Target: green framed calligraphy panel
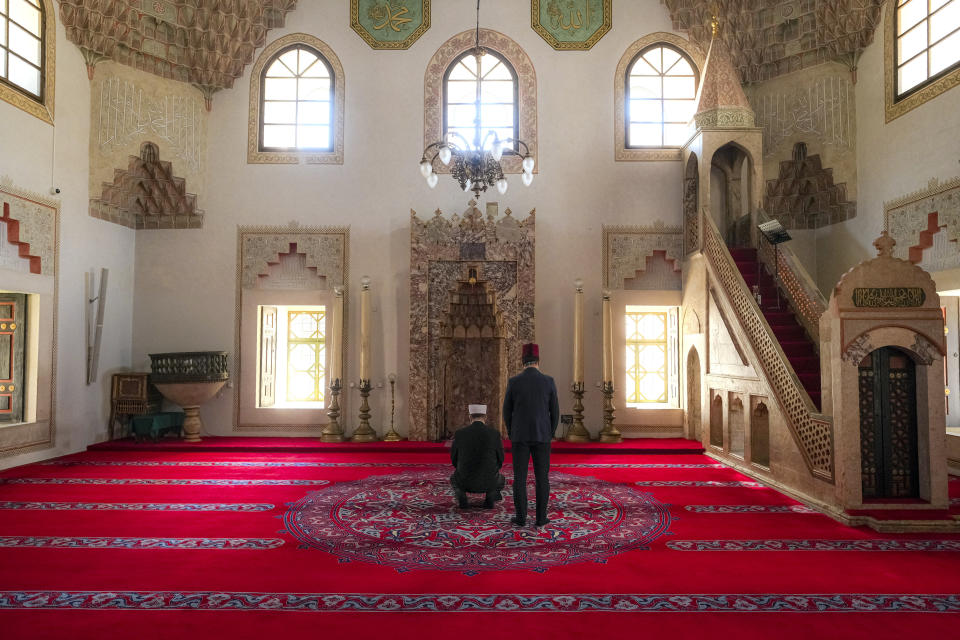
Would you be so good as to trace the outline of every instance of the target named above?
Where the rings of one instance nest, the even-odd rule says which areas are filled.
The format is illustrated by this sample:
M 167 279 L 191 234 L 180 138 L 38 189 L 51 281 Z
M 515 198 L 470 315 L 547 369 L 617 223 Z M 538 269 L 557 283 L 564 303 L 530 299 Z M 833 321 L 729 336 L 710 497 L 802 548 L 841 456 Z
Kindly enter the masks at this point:
M 548 44 L 557 50 L 590 50 L 612 27 L 612 0 L 531 0 L 531 26 Z
M 351 26 L 373 49 L 407 49 L 430 28 L 430 0 L 351 0 Z

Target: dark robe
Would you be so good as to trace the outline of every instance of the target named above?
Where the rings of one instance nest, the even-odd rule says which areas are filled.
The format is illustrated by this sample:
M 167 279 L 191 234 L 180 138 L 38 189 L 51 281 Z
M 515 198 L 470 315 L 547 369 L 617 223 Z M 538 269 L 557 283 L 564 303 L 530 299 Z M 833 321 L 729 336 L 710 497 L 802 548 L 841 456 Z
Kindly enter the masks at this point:
M 478 419 L 455 433 L 451 449 L 451 460 L 456 469 L 450 481 L 453 485 L 465 492 L 478 493 L 486 493 L 503 486 L 503 476 L 499 473 L 504 461 L 504 450 L 501 436 L 499 432 Z

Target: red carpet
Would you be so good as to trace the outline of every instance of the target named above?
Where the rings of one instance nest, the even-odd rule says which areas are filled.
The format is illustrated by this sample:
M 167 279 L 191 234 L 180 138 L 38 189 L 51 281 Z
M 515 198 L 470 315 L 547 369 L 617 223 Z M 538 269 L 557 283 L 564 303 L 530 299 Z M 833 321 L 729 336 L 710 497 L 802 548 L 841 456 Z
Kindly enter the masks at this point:
M 446 485 L 446 450 L 304 453 L 195 450 L 188 454 L 146 445 L 136 451 L 95 450 L 0 472 L 0 638 L 253 638 L 262 636 L 340 634 L 349 638 L 512 637 L 535 632 L 555 637 L 652 634 L 678 637 L 874 638 L 929 635 L 950 638 L 960 622 L 960 534 L 885 534 L 843 526 L 701 455 L 605 455 L 554 451 L 550 524 L 542 529 L 510 527 L 510 495 L 492 511 L 454 509 Z M 960 499 L 960 482 L 952 482 L 951 494 Z
M 131 438 L 100 443 L 88 447 L 89 451 L 145 451 L 194 452 L 198 451 L 239 452 L 243 451 L 315 453 L 345 452 L 366 453 L 382 452 L 401 453 L 440 451 L 449 448 L 449 442 L 416 442 L 324 443 L 315 438 L 223 437 L 207 437 L 198 443 L 187 443 L 179 439 L 167 438 L 155 443 L 149 441 L 137 442 Z M 554 442 L 553 449 L 558 452 L 577 453 L 669 454 L 676 453 L 704 453 L 701 443 L 681 438 L 644 438 L 640 439 L 625 439 L 622 443 L 610 444 L 595 442 L 582 443 Z M 505 450 L 510 450 L 510 441 L 504 441 Z

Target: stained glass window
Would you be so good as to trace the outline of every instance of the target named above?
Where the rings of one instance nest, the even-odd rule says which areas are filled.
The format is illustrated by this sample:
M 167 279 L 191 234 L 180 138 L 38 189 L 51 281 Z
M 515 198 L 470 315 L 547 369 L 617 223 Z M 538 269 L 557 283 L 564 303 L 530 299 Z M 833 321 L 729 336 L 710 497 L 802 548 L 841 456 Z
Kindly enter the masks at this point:
M 670 381 L 673 374 L 670 364 L 675 359 L 670 347 L 671 338 L 676 338 L 670 327 L 674 315 L 665 310 L 653 311 L 643 307 L 627 306 L 625 316 L 626 355 L 625 362 L 626 375 L 625 394 L 627 406 L 637 408 L 645 405 L 668 403 L 671 399 Z
M 477 142 L 489 149 L 493 137 L 487 138 L 491 131 L 501 140 L 518 138 L 517 95 L 517 76 L 510 63 L 494 52 L 486 50 L 484 55 L 478 56 L 471 50 L 455 60 L 446 71 L 444 83 L 444 133 L 458 134 L 452 141 L 459 146 L 464 145 L 474 148 Z
M 626 91 L 626 148 L 659 147 L 681 147 L 689 136 L 688 124 L 694 115 L 698 77 L 692 62 L 679 50 L 664 44 L 657 44 L 640 52 L 627 68 Z
M 895 19 L 896 51 L 896 92 L 898 98 L 915 91 L 930 81 L 960 65 L 960 0 L 898 0 Z
M 287 402 L 323 402 L 325 387 L 325 310 L 289 310 L 287 317 L 286 395 Z
M 0 0 L 0 79 L 20 89 L 38 100 L 42 98 L 43 86 L 43 23 L 45 18 L 40 0 Z
M 333 133 L 334 77 L 331 67 L 318 51 L 305 45 L 296 45 L 280 52 L 266 67 L 262 82 L 262 90 L 260 150 L 333 150 Z

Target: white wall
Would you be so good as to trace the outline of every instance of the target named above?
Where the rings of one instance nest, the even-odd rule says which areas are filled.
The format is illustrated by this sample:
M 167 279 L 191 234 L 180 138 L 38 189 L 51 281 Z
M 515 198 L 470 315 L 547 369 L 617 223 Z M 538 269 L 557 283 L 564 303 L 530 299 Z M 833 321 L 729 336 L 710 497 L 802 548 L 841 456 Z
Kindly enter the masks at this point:
M 884 203 L 926 187 L 931 178 L 945 180 L 960 175 L 960 89 L 954 88 L 889 123 L 885 123 L 884 92 L 884 21 L 880 22 L 872 44 L 865 49 L 859 61 L 856 83 L 858 188 L 857 216 L 846 223 L 830 226 L 818 231 L 818 283 L 827 298 L 844 272 L 862 260 L 876 256 L 872 243 L 883 229 Z
M 0 176 L 9 176 L 17 187 L 46 195 L 53 184 L 61 188 L 61 206 L 56 408 L 56 446 L 51 449 L 0 459 L 0 469 L 82 449 L 96 440 L 105 437 L 109 408 L 110 372 L 129 367 L 131 360 L 134 234 L 131 230 L 91 218 L 87 213 L 88 193 L 89 83 L 80 50 L 67 40 L 58 19 L 56 55 L 56 106 L 54 127 L 0 100 Z M 106 266 L 110 271 L 98 384 L 86 386 L 83 326 L 83 271 Z
M 475 6 L 468 0 L 433 2 L 431 29 L 407 51 L 374 51 L 349 28 L 348 2 L 301 2 L 281 30 L 270 31 L 269 42 L 289 32 L 308 32 L 330 45 L 344 65 L 346 86 L 345 163 L 341 166 L 275 166 L 246 164 L 249 70 L 232 88 L 215 95 L 209 133 L 209 179 L 203 230 L 139 232 L 137 242 L 133 351 L 136 368 L 149 367 L 149 352 L 221 349 L 233 351 L 235 294 L 236 226 L 257 224 L 351 225 L 350 328 L 353 338 L 346 355 L 351 373 L 358 370 L 359 276 L 371 275 L 376 306 L 373 315 L 373 381 L 384 381 L 389 372 L 398 372 L 398 430 L 406 432 L 409 325 L 409 209 L 427 218 L 436 208 L 461 214 L 469 200 L 446 175 L 434 191 L 420 177 L 417 166 L 423 147 L 423 86 L 426 63 L 448 38 L 474 26 Z M 570 396 L 573 282 L 579 275 L 586 283 L 587 325 L 587 422 L 595 431 L 601 423 L 600 398 L 592 383 L 600 378 L 600 310 L 602 224 L 680 223 L 682 163 L 614 163 L 613 158 L 613 85 L 616 65 L 626 47 L 649 32 L 672 30 L 667 10 L 656 0 L 614 3 L 613 29 L 589 52 L 555 52 L 530 27 L 529 3 L 512 0 L 491 0 L 482 5 L 480 25 L 506 33 L 525 49 L 536 68 L 539 104 L 539 174 L 529 189 L 512 175 L 507 196 L 490 196 L 522 218 L 531 208 L 537 208 L 537 334 L 546 371 L 556 376 L 565 413 L 572 409 Z M 223 435 L 232 432 L 232 388 L 201 409 L 209 432 Z M 376 392 L 371 399 L 376 427 L 389 419 L 389 394 Z M 350 431 L 356 423 L 356 397 L 344 422 Z

